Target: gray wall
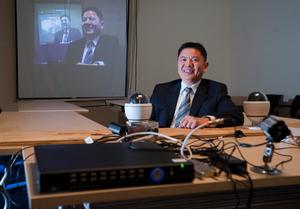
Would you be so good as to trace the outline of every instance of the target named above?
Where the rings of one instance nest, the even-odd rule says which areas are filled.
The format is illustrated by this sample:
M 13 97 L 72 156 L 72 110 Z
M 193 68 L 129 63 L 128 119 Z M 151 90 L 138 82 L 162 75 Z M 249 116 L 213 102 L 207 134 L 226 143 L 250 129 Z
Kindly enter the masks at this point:
M 189 41 L 198 41 L 204 44 L 207 49 L 210 64 L 208 73 L 204 77 L 224 82 L 228 85 L 230 94 L 238 96 L 247 95 L 254 90 L 261 90 L 267 93 L 285 94 L 285 99 L 291 98 L 296 94 L 300 94 L 298 62 L 300 58 L 300 45 L 299 41 L 300 33 L 300 1 L 296 0 L 161 0 L 140 0 L 138 11 L 138 50 L 137 89 L 150 95 L 155 84 L 177 78 L 176 59 L 177 49 L 182 42 Z M 0 21 L 1 25 L 0 40 L 0 108 L 7 110 L 15 108 L 16 88 L 15 28 L 14 15 L 14 0 L 0 0 Z
M 176 59 L 177 49 L 182 42 L 189 41 L 197 41 L 203 43 L 207 49 L 209 62 L 209 71 L 204 77 L 224 82 L 229 86 L 229 94 L 239 96 L 246 95 L 255 90 L 260 90 L 266 93 L 284 94 L 286 99 L 293 98 L 295 94 L 300 94 L 300 71 L 297 64 L 300 59 L 300 44 L 299 40 L 300 34 L 300 1 L 295 0 L 180 0 L 140 0 L 138 18 L 138 89 L 150 95 L 154 84 L 177 78 Z

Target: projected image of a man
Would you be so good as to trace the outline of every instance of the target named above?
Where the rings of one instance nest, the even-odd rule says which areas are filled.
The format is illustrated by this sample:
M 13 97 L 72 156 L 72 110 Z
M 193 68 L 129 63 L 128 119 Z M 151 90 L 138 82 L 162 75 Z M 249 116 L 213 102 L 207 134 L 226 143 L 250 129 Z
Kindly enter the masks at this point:
M 70 44 L 67 55 L 66 60 L 67 64 L 91 65 L 102 66 L 111 66 L 115 59 L 117 59 L 117 55 L 120 51 L 120 47 L 117 39 L 109 35 L 102 34 L 104 26 L 104 22 L 102 13 L 98 8 L 94 7 L 88 7 L 83 9 L 82 14 L 82 24 L 83 38 Z
M 101 30 L 103 29 L 104 23 L 103 18 L 101 13 L 97 14 L 96 12 L 91 10 L 88 10 L 84 12 L 82 18 L 82 27 L 84 34 L 87 38 L 91 40 L 96 38 L 96 37 L 100 35 Z
M 61 26 L 61 30 L 55 33 L 55 37 L 54 42 L 57 43 L 63 44 L 67 44 L 73 41 L 77 40 L 81 38 L 81 34 L 79 30 L 79 29 L 71 27 L 71 20 L 69 16 L 67 15 L 62 15 L 61 17 L 60 15 Z

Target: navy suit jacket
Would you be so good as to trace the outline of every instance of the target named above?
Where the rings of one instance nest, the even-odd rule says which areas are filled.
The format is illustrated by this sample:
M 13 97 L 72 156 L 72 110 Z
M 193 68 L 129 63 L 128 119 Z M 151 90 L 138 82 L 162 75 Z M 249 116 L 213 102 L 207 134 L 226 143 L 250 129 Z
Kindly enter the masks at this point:
M 100 35 L 100 38 L 98 42 L 94 51 L 93 58 L 93 62 L 97 61 L 101 61 L 104 62 L 105 66 L 108 67 L 114 67 L 119 66 L 118 63 L 120 59 L 121 48 L 118 41 L 115 37 L 107 35 Z M 69 45 L 65 61 L 66 64 L 74 65 L 79 62 L 81 62 L 86 42 L 86 38 L 82 38 L 69 44 Z
M 221 126 L 233 126 L 242 125 L 244 120 L 243 114 L 241 110 L 233 104 L 232 100 L 228 94 L 227 88 L 225 84 L 210 80 L 206 79 L 202 79 L 200 84 L 198 87 L 194 97 L 190 111 L 190 116 L 201 117 L 208 115 L 214 116 L 217 118 L 226 118 L 227 123 L 226 123 Z M 173 81 L 156 85 L 150 100 L 153 106 L 152 114 L 151 119 L 159 122 L 159 127 L 170 127 L 172 122 L 177 102 L 181 87 L 181 80 L 179 79 Z
M 68 37 L 67 42 L 72 42 L 81 38 L 81 34 L 79 30 L 80 29 L 74 28 L 70 28 L 69 34 Z M 62 40 L 63 35 L 64 31 L 62 30 L 61 30 L 55 33 L 55 35 L 54 42 L 56 43 L 60 43 Z

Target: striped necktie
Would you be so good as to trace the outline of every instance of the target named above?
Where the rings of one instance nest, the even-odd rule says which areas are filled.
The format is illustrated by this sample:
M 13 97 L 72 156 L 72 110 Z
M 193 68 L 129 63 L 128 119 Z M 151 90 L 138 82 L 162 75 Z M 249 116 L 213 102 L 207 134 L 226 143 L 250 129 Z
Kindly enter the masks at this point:
M 190 109 L 191 105 L 190 100 L 190 93 L 192 92 L 192 88 L 188 87 L 187 86 L 184 90 L 184 97 L 178 109 L 175 121 L 175 127 L 179 127 L 180 122 L 183 118 L 184 117 L 188 114 L 189 114 Z
M 66 31 L 68 30 L 64 31 L 62 38 L 61 44 L 62 43 L 68 43 L 68 31 Z
M 89 41 L 87 45 L 87 50 L 86 54 L 84 58 L 84 63 L 87 64 L 92 64 L 93 60 L 93 49 L 94 45 L 93 41 Z

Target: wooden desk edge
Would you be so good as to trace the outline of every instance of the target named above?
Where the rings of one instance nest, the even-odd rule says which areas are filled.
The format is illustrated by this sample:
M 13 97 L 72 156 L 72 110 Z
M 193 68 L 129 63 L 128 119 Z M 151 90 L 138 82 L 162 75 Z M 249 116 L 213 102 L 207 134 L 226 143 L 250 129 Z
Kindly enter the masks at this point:
M 68 111 L 80 113 L 87 113 L 90 111 L 87 109 L 64 101 L 50 100 L 51 101 L 43 100 L 26 100 L 24 101 L 19 101 L 18 104 L 18 111 L 21 112 L 68 112 Z

